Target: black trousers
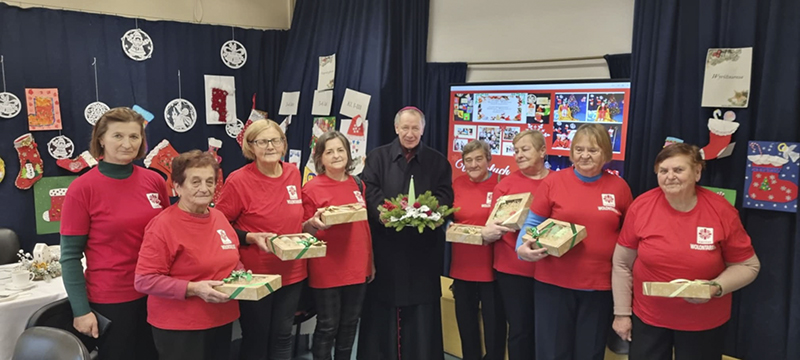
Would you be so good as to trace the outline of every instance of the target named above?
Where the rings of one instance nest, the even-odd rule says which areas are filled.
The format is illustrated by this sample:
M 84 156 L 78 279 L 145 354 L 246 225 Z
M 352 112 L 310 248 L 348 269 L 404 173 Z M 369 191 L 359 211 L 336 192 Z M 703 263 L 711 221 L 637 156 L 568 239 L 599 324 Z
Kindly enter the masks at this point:
M 91 308 L 110 320 L 112 324 L 107 331 L 98 341 L 98 354 L 100 360 L 145 360 L 158 359 L 157 352 L 153 341 L 152 328 L 147 322 L 147 296 L 140 299 L 124 303 L 108 304 L 90 303 Z
M 536 281 L 535 286 L 535 302 L 538 310 L 535 321 L 536 342 L 536 357 L 540 359 L 555 360 L 603 360 L 605 351 L 608 333 L 611 329 L 613 317 L 613 303 L 611 291 L 588 291 L 568 289 Z
M 440 302 L 398 307 L 389 305 L 376 301 L 370 301 L 368 296 L 364 304 L 360 326 L 357 359 L 362 360 L 443 360 L 444 357 Z
M 258 301 L 239 301 L 240 311 L 240 323 L 242 331 L 242 340 L 240 354 L 240 360 L 292 360 L 292 327 L 303 287 L 303 281 L 280 288 L 273 293 Z
M 204 330 L 166 330 L 153 327 L 153 336 L 155 344 L 159 354 L 159 360 L 182 360 L 186 359 L 201 360 L 229 360 L 230 355 L 232 328 L 232 322 L 228 324 L 213 328 Z
M 672 360 L 674 347 L 674 360 L 697 360 L 718 359 L 722 358 L 725 335 L 725 324 L 719 327 L 703 331 L 682 331 L 663 328 L 646 324 L 633 314 L 632 325 L 631 341 L 629 356 L 629 360 Z
M 505 359 L 506 325 L 505 315 L 496 282 L 477 282 L 454 279 L 453 288 L 456 316 L 461 342 L 463 360 L 501 360 Z M 486 357 L 482 357 L 481 340 L 478 315 L 480 310 L 483 319 L 486 353 Z
M 508 324 L 508 344 L 509 360 L 536 360 L 535 349 L 538 342 L 535 336 L 535 318 L 534 279 L 527 277 L 499 272 L 495 272 L 496 281 L 499 287 L 502 300 Z
M 333 359 L 342 360 L 349 360 L 351 356 L 359 319 L 366 291 L 367 283 L 322 289 L 311 289 L 315 300 L 317 315 L 317 324 L 314 332 L 312 350 L 314 360 L 331 360 L 331 349 L 335 348 Z

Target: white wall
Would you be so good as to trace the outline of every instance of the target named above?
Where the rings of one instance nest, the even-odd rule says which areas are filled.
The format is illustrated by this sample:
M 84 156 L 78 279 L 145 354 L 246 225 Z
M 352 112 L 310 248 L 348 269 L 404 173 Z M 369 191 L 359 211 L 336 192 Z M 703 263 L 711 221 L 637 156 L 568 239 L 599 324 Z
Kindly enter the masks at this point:
M 269 29 L 289 29 L 294 4 L 294 0 L 25 0 L 23 1 L 1 1 L 14 6 L 29 7 L 41 7 L 117 15 L 125 17 L 140 18 L 154 20 L 170 20 L 184 22 L 234 26 L 246 28 Z
M 594 56 L 631 52 L 634 0 L 431 0 L 429 33 L 428 62 L 465 62 L 530 60 Z M 606 62 L 602 59 L 566 62 L 554 62 L 520 65 L 493 65 L 469 66 L 467 82 L 588 78 L 609 78 Z

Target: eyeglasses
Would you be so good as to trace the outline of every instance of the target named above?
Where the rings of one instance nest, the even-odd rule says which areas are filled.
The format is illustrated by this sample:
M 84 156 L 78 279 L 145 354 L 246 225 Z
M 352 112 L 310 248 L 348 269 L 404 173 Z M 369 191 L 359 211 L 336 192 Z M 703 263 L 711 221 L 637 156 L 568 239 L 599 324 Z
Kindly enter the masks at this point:
M 270 143 L 275 147 L 279 147 L 283 145 L 285 139 L 281 138 L 275 138 L 273 139 L 259 139 L 252 141 L 248 143 L 258 146 L 260 148 L 267 148 Z

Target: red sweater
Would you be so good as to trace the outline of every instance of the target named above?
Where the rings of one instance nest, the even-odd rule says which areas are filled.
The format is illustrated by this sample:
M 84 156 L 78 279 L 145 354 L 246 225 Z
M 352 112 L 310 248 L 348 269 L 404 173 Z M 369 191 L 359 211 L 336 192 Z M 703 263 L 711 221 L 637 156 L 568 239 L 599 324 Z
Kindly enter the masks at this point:
M 471 181 L 468 175 L 463 175 L 453 181 L 454 199 L 453 208 L 461 208 L 454 215 L 455 223 L 484 226 L 492 210 L 493 190 L 497 184 L 497 178 L 496 174 L 491 174 L 490 178 L 478 183 Z M 493 246 L 488 246 L 457 243 L 452 243 L 452 256 L 450 274 L 452 278 L 466 281 L 489 282 L 494 280 L 493 267 Z
M 494 267 L 497 271 L 508 274 L 530 277 L 533 278 L 535 273 L 536 263 L 524 261 L 520 260 L 516 252 L 516 243 L 519 231 L 507 233 L 499 240 L 494 243 Z M 543 181 L 542 179 L 536 180 L 528 178 L 518 170 L 500 181 L 494 189 L 493 201 L 492 208 L 498 198 L 505 195 L 524 193 L 528 192 L 534 194 Z

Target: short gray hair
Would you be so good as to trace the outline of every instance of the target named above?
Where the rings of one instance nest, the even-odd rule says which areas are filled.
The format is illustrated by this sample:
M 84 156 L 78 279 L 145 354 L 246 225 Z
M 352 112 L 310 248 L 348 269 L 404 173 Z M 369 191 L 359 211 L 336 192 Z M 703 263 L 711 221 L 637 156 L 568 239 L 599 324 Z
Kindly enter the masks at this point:
M 462 160 L 465 155 L 472 152 L 482 150 L 487 160 L 491 161 L 492 157 L 491 150 L 488 144 L 481 140 L 471 140 L 462 150 Z
M 394 123 L 395 127 L 398 123 L 400 119 L 401 115 L 407 112 L 412 112 L 419 116 L 421 120 L 421 125 L 424 129 L 425 125 L 425 115 L 420 110 L 415 107 L 406 107 L 397 112 L 396 116 L 395 114 Z

